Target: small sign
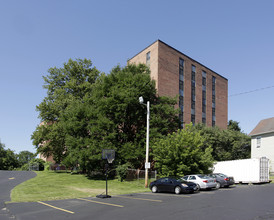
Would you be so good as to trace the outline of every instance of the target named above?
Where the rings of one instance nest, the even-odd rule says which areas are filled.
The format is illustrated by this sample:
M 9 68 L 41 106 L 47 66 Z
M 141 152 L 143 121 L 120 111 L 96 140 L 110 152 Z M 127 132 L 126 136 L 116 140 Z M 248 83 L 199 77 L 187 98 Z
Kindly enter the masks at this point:
M 145 164 L 145 169 L 150 169 L 150 162 L 146 163 Z

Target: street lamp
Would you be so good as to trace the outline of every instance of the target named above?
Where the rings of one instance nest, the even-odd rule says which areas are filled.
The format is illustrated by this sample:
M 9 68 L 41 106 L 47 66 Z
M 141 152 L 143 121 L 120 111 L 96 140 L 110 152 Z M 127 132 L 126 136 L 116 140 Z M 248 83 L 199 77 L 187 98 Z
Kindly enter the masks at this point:
M 145 171 L 145 188 L 149 187 L 148 186 L 148 170 L 150 167 L 150 163 L 148 162 L 149 154 L 149 126 L 150 110 L 150 103 L 148 100 L 146 105 L 145 103 L 144 105 L 144 100 L 142 96 L 140 97 L 139 98 L 139 103 L 146 106 L 147 108 L 147 125 L 146 142 L 146 154 Z

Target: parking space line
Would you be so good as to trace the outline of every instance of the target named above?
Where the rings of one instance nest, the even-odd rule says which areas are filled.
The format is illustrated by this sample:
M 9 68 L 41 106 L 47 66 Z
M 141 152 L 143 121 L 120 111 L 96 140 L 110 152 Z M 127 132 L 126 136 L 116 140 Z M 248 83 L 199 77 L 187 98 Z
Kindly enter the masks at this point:
M 50 205 L 46 203 L 39 201 L 37 202 L 46 206 L 48 206 L 52 208 L 66 212 L 72 214 L 74 214 L 74 212 L 60 208 L 59 208 L 55 206 Z
M 188 197 L 188 198 L 192 196 L 182 195 L 168 194 L 153 193 L 147 194 L 149 193 L 139 193 L 137 194 L 149 195 L 158 196 L 156 195 L 161 196 L 169 196 L 173 197 L 171 196 L 176 197 Z
M 204 192 L 200 191 L 200 194 L 216 194 L 213 192 Z
M 112 206 L 123 208 L 125 206 L 119 205 L 108 203 L 100 202 L 92 200 L 90 200 L 82 198 L 76 198 L 79 200 L 88 201 L 89 202 L 101 204 Z
M 154 200 L 150 199 L 138 198 L 134 198 L 127 196 L 114 196 L 117 197 L 130 199 L 141 200 L 147 201 L 158 202 L 162 202 L 162 200 Z
M 15 177 L 11 177 L 11 178 L 8 179 L 10 180 L 15 179 Z

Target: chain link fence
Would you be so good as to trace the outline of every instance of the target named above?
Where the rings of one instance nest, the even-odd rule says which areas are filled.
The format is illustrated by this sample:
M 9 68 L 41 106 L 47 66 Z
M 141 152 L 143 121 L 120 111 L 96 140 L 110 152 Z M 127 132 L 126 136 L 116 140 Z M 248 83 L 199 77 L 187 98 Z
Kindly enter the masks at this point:
M 39 163 L 29 163 L 29 171 L 39 171 Z
M 51 164 L 49 170 L 57 172 L 63 172 L 61 171 L 65 172 L 63 171 L 67 172 L 67 167 L 65 165 L 57 164 Z
M 145 170 L 135 169 L 128 169 L 126 180 L 136 180 L 145 179 Z M 157 175 L 157 171 L 148 171 L 148 178 L 151 179 L 155 179 L 156 181 Z

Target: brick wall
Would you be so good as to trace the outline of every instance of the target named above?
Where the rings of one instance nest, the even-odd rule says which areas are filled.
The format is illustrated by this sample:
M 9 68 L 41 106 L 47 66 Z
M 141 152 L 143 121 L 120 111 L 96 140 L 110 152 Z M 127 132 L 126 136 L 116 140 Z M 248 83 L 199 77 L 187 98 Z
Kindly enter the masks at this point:
M 216 85 L 215 89 L 216 93 L 216 126 L 226 130 L 227 126 L 227 107 L 227 98 L 228 80 L 196 61 L 185 55 L 161 41 L 157 41 L 128 61 L 131 63 L 146 63 L 146 53 L 150 51 L 151 53 L 151 62 L 150 66 L 152 79 L 156 80 L 156 86 L 159 96 L 179 97 L 179 58 L 184 59 L 184 122 L 187 124 L 191 122 L 191 77 L 192 65 L 196 65 L 196 86 L 195 90 L 196 94 L 195 111 L 195 123 L 202 123 L 202 71 L 206 72 L 206 126 L 212 126 L 212 76 L 216 76 Z

